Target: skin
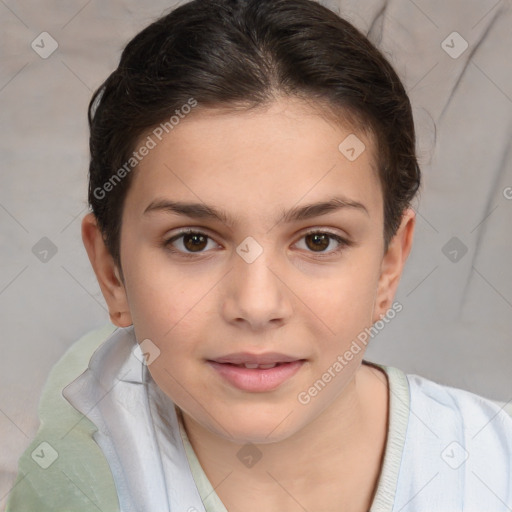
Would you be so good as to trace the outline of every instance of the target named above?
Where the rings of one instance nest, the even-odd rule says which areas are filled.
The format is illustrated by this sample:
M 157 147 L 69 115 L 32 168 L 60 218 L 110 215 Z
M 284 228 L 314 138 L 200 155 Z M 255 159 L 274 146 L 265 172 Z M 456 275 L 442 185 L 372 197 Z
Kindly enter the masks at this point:
M 384 255 L 382 194 L 374 165 L 374 141 L 321 115 L 320 108 L 297 99 L 280 98 L 263 110 L 233 112 L 196 110 L 179 123 L 139 164 L 127 196 L 122 218 L 121 259 L 124 280 L 104 244 L 93 214 L 86 215 L 82 223 L 82 237 L 115 326 L 133 326 L 138 341 L 150 339 L 161 353 L 148 367 L 155 382 L 182 410 L 186 431 L 205 472 L 228 511 L 367 511 L 375 493 L 386 443 L 389 398 L 387 378 L 381 370 L 362 363 L 365 346 L 306 406 L 297 400 L 298 393 L 308 390 L 350 345 L 360 332 L 383 316 L 391 306 L 412 243 L 415 220 L 414 210 L 406 209 L 397 232 Z M 205 361 L 241 350 L 256 353 L 276 351 L 307 360 L 298 373 L 274 391 L 258 393 L 239 390 L 222 379 Z M 143 212 L 154 199 L 201 202 L 223 210 L 233 218 L 233 225 L 210 219 L 194 219 L 164 211 Z M 307 220 L 277 223 L 283 210 L 331 199 L 336 194 L 364 204 L 366 209 L 344 208 Z M 367 147 L 355 161 L 349 161 L 338 149 L 338 145 L 353 132 Z M 197 252 L 182 236 L 167 247 L 164 242 L 188 226 L 209 236 Z M 333 239 L 317 250 L 307 231 L 329 231 L 353 242 L 335 253 L 340 244 Z M 250 235 L 264 249 L 262 254 L 249 264 L 235 250 Z M 236 453 L 249 442 L 263 454 L 253 467 L 244 466 Z

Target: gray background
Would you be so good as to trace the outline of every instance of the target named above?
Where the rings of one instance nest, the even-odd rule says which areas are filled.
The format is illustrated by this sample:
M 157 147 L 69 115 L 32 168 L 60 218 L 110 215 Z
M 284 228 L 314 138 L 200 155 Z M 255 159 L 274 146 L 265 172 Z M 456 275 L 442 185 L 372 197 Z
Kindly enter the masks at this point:
M 491 0 L 352 0 L 322 2 L 337 10 L 378 44 L 398 71 L 411 97 L 418 131 L 418 148 L 424 183 L 415 208 L 418 214 L 414 245 L 396 297 L 403 305 L 403 311 L 373 339 L 365 358 L 502 401 L 512 400 L 512 271 L 510 267 L 512 243 L 512 128 L 511 2 Z M 132 0 L 28 1 L 0 0 L 0 263 L 0 318 L 2 330 L 0 405 L 0 509 L 16 475 L 17 459 L 38 429 L 37 402 L 49 370 L 69 346 L 84 333 L 108 322 L 107 310 L 81 242 L 80 221 L 87 210 L 86 199 L 88 154 L 87 105 L 93 91 L 116 66 L 123 44 L 174 2 L 154 1 L 144 4 Z M 59 43 L 55 53 L 43 60 L 30 45 L 45 30 Z M 58 250 L 55 255 L 34 254 L 45 236 Z M 463 48 L 460 36 L 450 36 L 455 30 L 469 46 L 457 59 L 452 57 Z M 455 245 L 446 245 L 455 236 Z

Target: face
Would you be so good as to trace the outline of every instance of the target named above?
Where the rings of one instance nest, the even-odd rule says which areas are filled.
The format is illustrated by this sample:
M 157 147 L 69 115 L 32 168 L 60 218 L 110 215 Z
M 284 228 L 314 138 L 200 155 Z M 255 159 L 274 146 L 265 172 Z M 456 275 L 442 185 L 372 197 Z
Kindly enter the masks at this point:
M 373 142 L 360 133 L 354 134 L 366 147 L 355 160 L 351 151 L 340 152 L 339 145 L 355 131 L 330 123 L 316 110 L 299 100 L 281 99 L 268 108 L 247 112 L 194 112 L 169 132 L 139 164 L 124 205 L 121 236 L 121 258 L 124 282 L 114 298 L 107 298 L 111 310 L 125 308 L 124 325 L 133 324 L 138 341 L 149 340 L 160 352 L 148 367 L 155 382 L 189 417 L 213 433 L 236 442 L 266 443 L 281 440 L 303 429 L 346 392 L 364 357 L 364 347 L 308 404 L 300 403 L 299 394 L 309 389 L 365 329 L 389 309 L 403 261 L 392 254 L 383 257 L 383 199 L 374 165 Z M 258 356 L 279 352 L 273 359 L 297 361 L 272 369 L 243 369 L 209 362 L 240 352 Z M 198 207 L 182 207 L 191 202 Z

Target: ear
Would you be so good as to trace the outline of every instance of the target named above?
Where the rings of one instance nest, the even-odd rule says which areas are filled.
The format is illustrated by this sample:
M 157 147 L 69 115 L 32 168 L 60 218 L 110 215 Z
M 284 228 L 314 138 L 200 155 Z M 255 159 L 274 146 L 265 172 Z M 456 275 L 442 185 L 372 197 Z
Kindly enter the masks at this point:
M 108 306 L 110 319 L 113 324 L 119 327 L 126 327 L 132 325 L 132 321 L 125 288 L 124 284 L 121 279 L 119 270 L 115 264 L 113 259 L 104 242 L 103 237 L 93 213 L 89 213 L 82 219 L 82 239 L 103 295 Z
M 382 260 L 379 280 L 376 295 L 373 322 L 379 320 L 391 307 L 405 263 L 412 247 L 413 236 L 416 218 L 416 214 L 412 208 L 407 208 L 403 214 L 401 223 L 395 235 L 390 242 L 388 249 Z

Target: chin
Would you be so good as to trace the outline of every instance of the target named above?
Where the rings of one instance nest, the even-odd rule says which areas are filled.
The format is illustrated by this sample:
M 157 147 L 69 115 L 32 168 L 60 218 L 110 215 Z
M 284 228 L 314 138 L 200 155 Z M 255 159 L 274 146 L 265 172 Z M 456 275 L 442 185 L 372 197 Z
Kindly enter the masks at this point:
M 264 418 L 255 408 L 251 414 L 244 413 L 239 416 L 231 415 L 228 422 L 223 421 L 228 431 L 216 428 L 214 429 L 216 434 L 231 442 L 243 445 L 249 443 L 261 445 L 280 442 L 292 436 L 300 427 L 295 424 L 290 423 L 297 419 L 291 414 L 285 415 L 282 414 L 283 408 L 281 408 L 274 414 L 269 414 Z

